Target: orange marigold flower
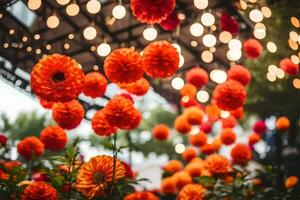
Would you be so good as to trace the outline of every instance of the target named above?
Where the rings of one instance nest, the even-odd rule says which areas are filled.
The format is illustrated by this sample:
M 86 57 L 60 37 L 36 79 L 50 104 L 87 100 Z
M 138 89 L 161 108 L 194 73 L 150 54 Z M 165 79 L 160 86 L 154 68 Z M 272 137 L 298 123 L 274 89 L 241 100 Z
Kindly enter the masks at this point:
M 237 144 L 232 148 L 231 152 L 231 156 L 234 163 L 241 164 L 245 164 L 249 162 L 252 156 L 251 152 L 248 146 L 244 144 Z
M 132 121 L 129 127 L 124 130 L 129 130 L 138 128 L 142 120 L 142 115 L 140 111 L 135 109 L 132 117 Z
M 52 151 L 58 151 L 62 150 L 65 146 L 67 141 L 67 135 L 63 129 L 57 126 L 50 126 L 45 128 L 44 128 L 40 134 L 40 139 L 43 143 L 46 149 L 48 149 Z
M 248 138 L 248 143 L 249 145 L 253 145 L 260 141 L 261 138 L 260 135 L 254 132 L 255 133 L 250 134 Z
M 241 65 L 234 65 L 232 66 L 231 66 L 227 73 L 228 75 L 228 79 L 234 80 L 239 82 L 244 86 L 248 85 L 250 83 L 251 79 L 251 74 L 249 70 L 245 67 Z
M 105 111 L 106 110 L 102 109 L 98 111 L 97 111 L 93 117 L 92 120 L 91 125 L 92 123 L 92 128 L 95 132 L 97 135 L 104 136 L 109 136 L 116 133 L 117 132 L 117 128 L 110 125 L 107 120 L 106 117 Z
M 177 189 L 180 190 L 186 185 L 192 183 L 192 178 L 189 173 L 185 171 L 180 171 L 182 172 L 178 172 L 173 175 L 176 185 Z
M 56 103 L 52 108 L 52 116 L 55 122 L 61 127 L 65 129 L 73 129 L 77 127 L 81 122 L 84 116 L 84 109 L 83 107 L 78 101 L 74 100 L 66 103 Z
M 78 172 L 76 186 L 77 190 L 84 194 L 89 200 L 96 196 L 103 196 L 105 193 L 104 189 L 110 184 L 112 183 L 113 176 L 114 162 L 114 158 L 109 156 L 101 155 L 103 156 L 96 156 L 92 158 L 86 163 L 82 165 Z M 118 181 L 124 177 L 126 172 L 123 164 L 118 160 L 116 160 L 115 168 L 114 181 Z
M 197 153 L 195 149 L 193 147 L 190 147 L 186 148 L 184 152 L 182 154 L 183 159 L 189 162 L 190 161 L 194 158 L 197 157 Z
M 107 85 L 107 81 L 106 79 L 101 73 L 97 72 L 91 72 L 87 74 L 86 74 L 84 78 L 85 81 L 82 92 L 87 96 L 94 98 L 103 96 L 106 90 Z
M 207 157 L 204 162 L 204 165 L 207 170 L 213 174 L 223 174 L 229 172 L 230 168 L 230 164 L 227 158 L 222 155 L 216 154 L 212 154 Z
M 27 137 L 18 143 L 17 147 L 18 153 L 22 156 L 27 160 L 31 160 L 32 158 L 41 156 L 44 152 L 44 145 L 40 140 L 39 138 L 32 136 L 28 137 Z
M 130 128 L 133 121 L 135 120 L 136 116 L 136 110 L 134 107 L 133 102 L 129 99 L 125 97 L 120 95 L 116 95 L 109 101 L 105 108 L 105 112 L 107 120 L 111 126 L 118 127 L 116 128 L 126 129 Z
M 142 66 L 141 59 L 139 53 L 134 50 L 134 48 L 121 48 L 115 50 L 108 56 L 106 58 L 104 62 L 104 70 L 106 75 L 109 79 L 110 80 L 115 83 L 130 83 L 135 82 L 141 78 L 143 77 L 144 72 Z
M 193 106 L 188 108 L 184 111 L 184 115 L 186 115 L 187 120 L 189 124 L 194 125 L 200 125 L 202 122 L 202 118 L 203 120 L 204 113 L 199 107 Z
M 125 196 L 123 200 L 159 200 L 159 198 L 152 193 L 150 192 L 135 192 L 131 194 L 130 194 L 126 196 Z
M 204 163 L 203 161 L 201 162 L 197 162 L 199 161 L 195 162 L 195 160 L 193 163 L 194 158 L 185 168 L 185 172 L 186 171 L 191 175 L 189 176 L 196 177 L 201 176 L 204 169 Z
M 4 165 L 5 168 L 10 171 L 14 169 L 14 168 L 22 165 L 22 163 L 16 160 L 12 160 L 12 161 L 5 162 Z
M 175 182 L 174 177 L 171 176 L 171 177 L 164 178 L 161 182 L 161 183 L 160 187 L 162 192 L 165 194 L 169 195 L 171 194 L 175 194 L 177 190 Z
M 285 183 L 284 184 L 286 189 L 288 189 L 292 188 L 296 185 L 297 185 L 299 180 L 297 176 L 289 176 L 285 181 Z
M 206 106 L 205 109 L 206 114 L 207 114 L 210 121 L 213 122 L 218 120 L 220 115 L 221 111 L 215 104 L 210 104 Z
M 191 124 L 188 123 L 186 115 L 181 115 L 177 117 L 174 122 L 174 127 L 178 132 L 182 134 L 186 134 L 190 131 L 192 127 Z
M 178 196 L 178 200 L 204 200 L 205 198 L 204 194 L 205 194 L 206 189 L 202 186 L 198 184 L 188 184 L 181 190 Z
M 51 185 L 47 183 L 42 181 L 37 181 L 39 182 L 33 182 L 28 185 L 24 190 L 21 197 L 22 200 L 58 200 L 58 195 L 56 189 L 51 186 Z
M 259 57 L 261 54 L 263 50 L 263 48 L 259 41 L 255 39 L 249 38 L 251 39 L 249 39 L 245 41 L 244 41 L 243 45 L 243 49 L 246 57 L 254 59 Z
M 133 83 L 125 84 L 119 84 L 119 87 L 123 89 L 124 89 L 130 93 L 138 96 L 142 96 L 146 94 L 148 92 L 150 85 L 146 78 L 142 78 Z
M 84 75 L 82 69 L 78 65 L 76 61 L 71 58 L 67 56 L 57 54 L 53 54 L 40 59 L 38 63 L 33 67 L 31 74 L 31 86 L 34 93 L 41 98 L 51 102 L 67 102 L 72 100 L 76 98 L 81 92 L 84 82 Z
M 188 83 L 186 83 L 180 91 L 180 95 L 182 96 L 186 96 L 190 98 L 194 98 L 195 97 L 197 92 L 197 88 L 192 84 Z
M 40 104 L 41 104 L 43 108 L 47 109 L 51 109 L 54 104 L 54 102 L 50 102 L 41 98 L 39 98 Z
M 175 47 L 172 46 L 169 42 L 165 41 L 155 41 L 150 44 L 145 48 L 143 52 L 142 59 L 144 69 L 147 74 L 148 75 L 153 78 L 166 78 L 170 77 L 176 72 L 179 67 L 179 56 L 178 52 Z M 150 2 L 153 3 L 153 1 Z
M 229 117 L 222 119 L 222 128 L 234 128 L 236 126 L 237 122 L 236 118 L 234 116 L 230 115 Z
M 234 143 L 236 139 L 236 135 L 231 128 L 226 128 L 222 130 L 220 135 L 221 135 L 220 137 L 223 144 L 228 145 L 230 145 Z
M 183 164 L 178 160 L 170 160 L 163 168 L 163 170 L 171 173 L 175 173 L 181 171 L 183 168 Z
M 168 126 L 164 124 L 159 124 L 157 125 L 152 129 L 152 133 L 153 137 L 154 137 L 159 140 L 164 140 L 168 139 L 169 135 L 170 135 L 170 131 Z
M 186 72 L 186 78 L 187 82 L 193 84 L 195 87 L 200 88 L 207 84 L 208 80 L 208 73 L 203 69 L 199 67 L 195 67 Z
M 218 85 L 214 90 L 213 94 L 213 98 L 219 108 L 229 111 L 234 110 L 240 107 L 245 103 L 246 99 L 246 91 L 243 85 L 240 83 L 236 81 L 233 80 L 229 80 L 224 83 Z
M 290 122 L 288 118 L 283 116 L 281 117 L 279 117 L 276 121 L 276 128 L 281 131 L 285 131 L 289 129 L 290 127 Z
M 207 140 L 207 136 L 204 132 L 200 131 L 200 132 L 194 135 L 190 135 L 189 138 L 190 145 L 191 143 L 193 146 L 200 147 L 206 144 Z
M 200 151 L 204 154 L 211 154 L 217 151 L 218 151 L 222 144 L 222 142 L 220 138 L 215 138 L 212 143 L 208 143 L 200 147 Z

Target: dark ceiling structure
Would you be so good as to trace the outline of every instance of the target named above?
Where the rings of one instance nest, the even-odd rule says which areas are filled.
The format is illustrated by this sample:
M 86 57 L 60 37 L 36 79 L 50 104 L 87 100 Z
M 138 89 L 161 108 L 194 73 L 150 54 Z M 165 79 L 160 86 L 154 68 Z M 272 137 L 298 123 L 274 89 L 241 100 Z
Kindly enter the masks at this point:
M 0 78 L 4 79 L 28 93 L 31 93 L 29 84 L 29 80 L 16 74 L 17 70 L 30 74 L 32 68 L 43 55 L 47 55 L 55 53 L 65 54 L 75 59 L 82 67 L 85 72 L 94 70 L 98 70 L 103 74 L 103 62 L 105 58 L 98 55 L 96 49 L 99 44 L 104 41 L 110 45 L 112 50 L 122 47 L 129 47 L 134 46 L 137 50 L 142 51 L 150 42 L 144 39 L 142 34 L 144 29 L 151 25 L 142 24 L 136 20 L 132 14 L 130 7 L 129 0 L 123 0 L 122 3 L 127 10 L 125 18 L 119 20 L 112 18 L 112 9 L 120 2 L 113 0 L 101 0 L 101 11 L 96 14 L 92 14 L 87 11 L 86 6 L 87 0 L 77 0 L 76 2 L 80 8 L 79 14 L 75 16 L 69 16 L 66 12 L 66 6 L 60 5 L 54 0 L 43 0 L 40 8 L 33 11 L 29 10 L 27 6 L 27 0 L 1 0 L 0 5 L 0 56 L 12 64 L 12 68 L 7 68 L 5 64 L 0 65 Z M 226 50 L 227 46 L 217 41 L 212 63 L 205 63 L 201 58 L 201 52 L 205 50 L 210 49 L 201 44 L 201 37 L 193 37 L 190 33 L 190 25 L 198 20 L 203 11 L 196 9 L 191 0 L 177 0 L 175 11 L 182 14 L 186 18 L 181 23 L 179 28 L 173 32 L 163 30 L 158 24 L 154 26 L 158 32 L 158 36 L 155 40 L 167 40 L 170 42 L 175 42 L 181 46 L 184 59 L 184 65 L 178 71 L 176 76 L 184 76 L 183 72 L 194 66 L 201 66 L 210 71 L 216 68 L 228 68 L 229 62 L 226 58 Z M 219 26 L 218 19 L 223 11 L 226 11 L 237 18 L 241 26 L 241 33 L 248 34 L 252 28 L 251 23 L 241 15 L 229 0 L 210 0 L 208 10 L 212 12 L 216 17 L 216 21 L 215 26 Z M 171 88 L 171 79 L 166 79 L 162 80 L 150 80 L 152 86 L 155 91 L 172 103 L 179 105 L 180 99 L 178 92 Z M 97 37 L 92 40 L 86 40 L 83 36 L 83 29 L 93 24 L 97 31 Z M 60 20 L 59 26 L 54 29 L 47 28 L 46 19 L 54 13 Z M 86 109 L 99 109 L 99 106 L 82 101 Z M 218 29 L 214 30 L 208 26 L 204 32 L 211 32 L 218 37 Z M 212 87 L 214 83 L 210 83 L 207 87 Z M 31 18 L 26 15 L 25 11 L 30 14 Z M 192 40 L 196 45 L 191 46 Z M 19 79 L 21 83 L 15 84 Z

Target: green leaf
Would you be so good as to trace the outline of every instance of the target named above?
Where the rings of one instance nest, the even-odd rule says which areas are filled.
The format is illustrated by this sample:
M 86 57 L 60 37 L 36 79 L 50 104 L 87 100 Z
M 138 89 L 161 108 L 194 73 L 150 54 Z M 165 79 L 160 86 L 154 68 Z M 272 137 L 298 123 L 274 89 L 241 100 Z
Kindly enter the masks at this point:
M 195 181 L 202 185 L 206 187 L 206 186 L 210 186 L 215 184 L 216 182 L 214 178 L 209 176 L 199 176 L 201 177 L 197 177 L 196 176 Z

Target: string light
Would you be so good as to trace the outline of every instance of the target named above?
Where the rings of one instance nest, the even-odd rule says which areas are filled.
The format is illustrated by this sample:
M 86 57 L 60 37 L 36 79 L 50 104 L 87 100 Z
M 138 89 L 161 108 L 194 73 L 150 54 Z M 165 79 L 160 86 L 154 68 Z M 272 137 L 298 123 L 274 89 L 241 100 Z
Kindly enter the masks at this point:
M 28 41 L 28 37 L 27 36 L 23 36 L 22 39 L 23 42 L 27 42 Z
M 90 51 L 91 51 L 93 52 L 97 50 L 97 47 L 93 45 L 90 47 Z
M 261 39 L 265 38 L 266 34 L 266 31 L 262 31 L 260 28 L 260 30 L 258 29 L 254 29 L 253 36 L 254 34 L 254 37 L 261 40 Z
M 58 27 L 60 22 L 58 17 L 55 15 L 51 15 L 53 16 L 49 16 L 46 22 L 47 26 L 52 29 L 56 28 L 57 27 Z
M 242 10 L 246 10 L 248 6 L 246 2 L 244 0 L 240 0 L 240 5 Z
M 110 54 L 111 50 L 111 48 L 109 44 L 105 43 L 101 43 L 97 48 L 97 51 L 98 55 L 104 57 Z
M 194 40 L 190 42 L 191 46 L 193 47 L 197 47 L 198 46 L 198 42 Z
M 69 4 L 66 8 L 66 13 L 70 16 L 74 16 L 78 15 L 78 14 L 80 10 L 79 6 L 75 3 L 71 3 L 73 4 Z
M 37 48 L 39 49 L 36 49 L 36 52 L 35 50 L 36 54 L 40 55 L 38 54 L 41 54 L 41 49 Z
M 215 69 L 210 72 L 210 76 L 211 80 L 215 82 L 216 83 L 220 84 L 225 82 L 227 79 L 227 75 L 225 71 L 219 69 Z
M 229 49 L 238 50 L 236 49 L 241 49 L 242 48 L 242 44 L 240 40 L 236 39 L 231 39 L 228 44 Z
M 230 32 L 226 31 L 222 31 L 219 36 L 219 40 L 223 43 L 225 44 L 229 42 L 232 38 L 232 36 Z
M 215 46 L 216 42 L 216 37 L 214 35 L 210 34 L 207 34 L 203 36 L 202 41 L 204 45 L 204 46 L 208 47 L 212 47 Z
M 175 152 L 179 154 L 182 154 L 185 150 L 185 146 L 184 145 L 180 143 L 181 144 L 176 144 L 175 147 Z
M 291 57 L 291 61 L 295 64 L 299 64 L 300 62 L 299 57 L 296 55 L 292 55 Z
M 220 117 L 224 119 L 229 117 L 230 116 L 230 112 L 222 110 L 221 109 L 220 116 Z
M 208 0 L 194 0 L 194 3 L 195 7 L 202 10 L 207 8 L 208 6 Z
M 275 74 L 277 69 L 277 66 L 275 65 L 269 65 L 268 68 L 268 72 L 273 73 Z
M 184 64 L 185 60 L 182 54 L 179 54 L 179 68 L 181 68 Z
M 299 38 L 298 34 L 294 31 L 291 31 L 289 34 L 290 39 L 296 42 L 297 42 Z
M 14 29 L 10 29 L 9 32 L 10 35 L 12 35 L 16 32 L 15 31 Z
M 65 43 L 64 45 L 64 49 L 66 49 L 66 50 L 70 48 L 70 44 L 69 43 Z
M 207 12 L 205 13 L 201 16 L 201 21 L 203 25 L 208 26 L 212 26 L 215 22 L 215 17 L 210 13 Z
M 171 84 L 171 85 L 174 89 L 179 90 L 183 88 L 184 84 L 184 80 L 183 79 L 179 77 L 176 77 L 172 79 Z
M 40 8 L 41 6 L 41 0 L 29 0 L 27 4 L 28 8 L 32 10 L 36 10 Z
M 39 40 L 40 39 L 40 35 L 39 34 L 35 34 L 34 37 L 35 40 Z
M 86 4 L 86 8 L 89 13 L 94 14 L 98 13 L 101 9 L 101 5 L 99 1 L 97 0 L 91 0 Z
M 181 49 L 180 45 L 176 44 L 178 43 L 173 43 L 172 46 L 175 47 L 178 53 L 181 54 Z
M 296 89 L 300 89 L 300 79 L 297 79 L 297 78 L 293 80 L 293 85 Z
M 199 23 L 193 23 L 190 27 L 190 32 L 193 36 L 198 37 L 199 37 L 203 34 L 204 30 L 203 26 Z
M 156 39 L 157 35 L 157 31 L 156 29 L 152 27 L 147 27 L 149 28 L 144 29 L 143 33 L 143 37 L 148 41 L 152 41 Z
M 56 0 L 57 3 L 61 5 L 65 5 L 69 3 L 71 1 L 69 0 Z
M 208 50 L 204 50 L 206 51 L 203 51 L 201 55 L 201 60 L 202 58 L 203 62 L 207 63 L 211 63 L 213 60 L 213 53 Z
M 179 20 L 183 21 L 184 20 L 186 19 L 186 15 L 183 13 L 178 13 L 178 16 Z
M 294 41 L 291 39 L 289 39 L 288 42 L 289 45 L 292 50 L 298 50 L 298 43 Z
M 276 75 L 277 74 L 268 72 L 266 76 L 267 76 L 267 79 L 271 82 L 277 81 L 276 80 Z
M 28 46 L 26 49 L 27 52 L 31 52 L 32 51 L 32 47 Z
M 240 49 L 230 49 L 229 52 L 228 50 L 226 55 L 228 59 L 228 60 L 232 61 L 236 61 L 240 59 L 242 55 L 242 53 Z
M 74 39 L 74 33 L 73 35 L 72 33 L 68 35 L 68 39 L 70 39 L 70 40 Z
M 261 9 L 261 11 L 264 17 L 269 18 L 271 17 L 272 13 L 271 9 L 269 7 L 263 6 Z
M 9 46 L 9 44 L 8 43 L 4 43 L 3 46 L 4 48 L 8 48 Z
M 263 19 L 263 15 L 261 11 L 257 9 L 254 9 L 250 11 L 249 16 L 249 17 L 252 21 L 258 23 L 256 22 L 261 22 Z
M 300 28 L 300 24 L 299 20 L 295 17 L 291 17 L 291 23 L 294 27 L 299 28 Z
M 208 92 L 204 90 L 200 90 L 199 92 L 198 90 L 196 97 L 198 101 L 202 103 L 206 103 L 209 99 L 209 93 Z
M 275 53 L 277 51 L 277 47 L 275 43 L 273 42 L 268 42 L 267 45 L 268 52 L 269 50 L 271 53 Z
M 50 50 L 52 48 L 50 44 L 48 44 L 44 47 L 48 50 Z
M 84 38 L 88 40 L 92 40 L 96 38 L 97 34 L 97 30 L 92 26 L 89 26 L 85 28 L 83 32 L 83 34 Z
M 126 13 L 126 10 L 124 6 L 122 5 L 118 5 L 114 7 L 112 11 L 112 13 L 113 17 L 117 19 L 121 19 L 125 17 Z
M 282 79 L 284 78 L 285 74 L 285 73 L 281 68 L 277 68 L 275 72 L 275 73 L 277 77 L 277 78 Z

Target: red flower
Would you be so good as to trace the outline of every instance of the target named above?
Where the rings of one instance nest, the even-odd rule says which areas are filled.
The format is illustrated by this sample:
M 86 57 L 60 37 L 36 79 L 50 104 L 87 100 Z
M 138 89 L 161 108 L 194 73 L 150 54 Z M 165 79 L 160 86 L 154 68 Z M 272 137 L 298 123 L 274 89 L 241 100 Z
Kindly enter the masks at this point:
M 164 124 L 160 124 L 156 125 L 152 130 L 152 133 L 153 137 L 154 137 L 159 140 L 166 140 L 169 136 L 170 134 L 169 127 Z
M 31 160 L 32 158 L 41 156 L 44 152 L 44 145 L 37 137 L 31 136 L 32 137 L 27 137 L 18 143 L 17 147 L 18 153 L 22 156 L 27 160 Z
M 251 74 L 249 70 L 245 67 L 241 65 L 233 65 L 229 70 L 227 74 L 228 74 L 228 79 L 234 80 L 239 82 L 244 86 L 248 85 L 250 83 L 251 79 Z
M 181 106 L 184 106 L 182 107 L 187 108 L 193 106 L 197 106 L 198 104 L 197 100 L 195 98 L 191 98 L 187 96 L 183 96 L 185 97 L 182 97 L 180 102 Z
M 84 75 L 82 69 L 78 65 L 76 61 L 67 56 L 56 54 L 54 54 L 41 59 L 34 67 L 31 73 L 31 86 L 34 93 L 41 98 L 51 102 L 67 102 L 72 100 L 76 98 L 81 92 L 84 82 Z
M 245 103 L 246 99 L 246 91 L 243 85 L 236 81 L 230 80 L 229 80 L 224 83 L 217 86 L 214 91 L 213 93 L 213 97 L 218 107 L 224 110 L 230 110 L 228 111 L 234 110 L 240 107 Z
M 186 78 L 187 82 L 193 84 L 195 87 L 200 88 L 207 84 L 208 80 L 208 76 L 207 72 L 203 69 L 199 67 L 195 67 L 186 72 Z
M 178 195 L 178 200 L 204 200 L 205 198 L 205 193 L 206 189 L 202 186 L 198 184 L 188 184 L 182 189 Z
M 117 95 L 112 98 L 108 103 L 105 108 L 105 112 L 106 116 L 108 122 L 111 126 L 123 129 L 127 129 L 131 127 L 132 122 L 135 120 L 136 114 L 136 110 L 134 107 L 133 103 L 127 98 L 120 95 Z
M 49 184 L 45 182 L 41 181 L 37 182 L 33 182 L 26 187 L 22 194 L 21 199 L 22 200 L 58 200 L 58 195 L 56 189 L 54 188 Z
M 227 158 L 222 155 L 217 154 L 213 154 L 205 158 L 204 164 L 205 168 L 209 170 L 212 174 L 223 174 L 229 172 L 230 168 L 230 164 Z
M 222 119 L 222 128 L 234 128 L 236 126 L 237 122 L 237 120 L 235 119 L 236 118 L 230 115 L 229 117 Z
M 44 129 L 43 129 L 40 135 L 40 139 L 43 143 L 46 149 L 48 149 L 52 151 L 59 151 L 63 149 L 64 148 L 67 141 L 67 135 L 63 129 L 57 126 L 50 126 Z
M 243 116 L 243 107 L 240 107 L 234 110 L 230 111 L 230 114 L 236 118 L 237 119 L 241 119 Z
M 280 68 L 286 73 L 289 75 L 297 75 L 299 72 L 299 65 L 293 63 L 289 58 L 284 58 L 286 59 L 282 59 L 279 64 Z
M 267 128 L 265 122 L 266 121 L 260 120 L 256 122 L 253 126 L 253 131 L 259 134 L 262 134 L 266 132 Z
M 243 44 L 243 48 L 245 55 L 247 58 L 251 58 L 254 59 L 259 57 L 262 52 L 263 48 L 259 41 L 258 41 L 255 39 L 250 39 L 246 40 Z
M 78 101 L 74 100 L 66 103 L 57 103 L 53 106 L 52 111 L 52 116 L 55 122 L 61 127 L 65 129 L 73 129 L 77 127 L 81 122 L 84 116 L 84 109 L 83 107 Z
M 210 133 L 212 129 L 212 126 L 210 122 L 208 121 L 204 122 L 203 122 L 200 127 L 200 130 L 207 134 L 208 133 Z
M 148 192 L 135 192 L 133 193 L 132 193 L 124 197 L 124 200 L 158 200 L 160 199 L 153 194 L 154 193 Z
M 141 78 L 143 77 L 144 72 L 142 68 L 142 65 L 139 53 L 134 50 L 134 48 L 122 48 L 114 50 L 109 56 L 107 56 L 104 62 L 104 70 L 106 75 L 112 82 L 117 83 L 130 83 L 135 82 Z
M 138 128 L 142 120 L 142 116 L 141 112 L 135 109 L 135 111 L 132 118 L 132 122 L 130 126 L 124 130 L 129 130 Z
M 0 145 L 5 146 L 6 146 L 7 141 L 7 137 L 3 134 L 0 134 Z
M 84 78 L 85 78 L 85 82 L 84 84 L 83 91 L 82 92 L 87 96 L 94 98 L 103 96 L 106 90 L 107 85 L 107 81 L 105 77 L 101 74 L 98 72 L 91 72 L 87 74 L 86 74 Z
M 196 157 L 197 157 L 197 153 L 195 149 L 191 147 L 187 147 L 189 148 L 186 148 L 184 152 L 182 154 L 183 159 L 189 162 L 190 161 Z
M 249 135 L 248 140 L 249 145 L 253 145 L 260 141 L 261 138 L 259 134 L 255 133 L 253 133 Z
M 221 136 L 220 136 L 222 143 L 226 145 L 230 145 L 234 143 L 236 139 L 236 135 L 231 128 L 226 128 L 221 131 Z
M 191 129 L 192 128 L 190 124 L 188 123 L 187 118 L 185 115 L 181 115 L 177 117 L 174 122 L 174 127 L 179 133 L 183 134 L 187 134 Z
M 55 102 L 50 102 L 41 98 L 39 98 L 40 103 L 42 106 L 43 107 L 46 109 L 51 109 Z
M 169 31 L 173 31 L 177 28 L 180 23 L 180 21 L 178 17 L 176 12 L 171 13 L 165 20 L 163 20 L 160 24 L 160 25 L 164 30 Z
M 192 146 L 200 147 L 206 144 L 207 140 L 207 135 L 205 133 L 201 132 L 198 133 L 194 135 L 190 135 L 189 140 L 190 144 L 194 145 Z
M 106 118 L 105 110 L 104 109 L 100 109 L 102 110 L 97 111 L 95 115 L 93 116 L 92 121 L 92 127 L 96 134 L 100 135 L 101 136 L 109 136 L 116 133 L 117 132 L 117 128 L 116 127 L 112 127 L 108 122 Z
M 149 76 L 153 78 L 167 78 L 172 76 L 177 70 L 179 66 L 179 55 L 175 47 L 172 46 L 169 42 L 165 41 L 155 41 L 157 42 L 153 42 L 146 47 L 143 52 L 142 59 L 144 69 Z
M 231 152 L 231 156 L 233 160 L 234 163 L 241 164 L 245 164 L 249 162 L 247 161 L 250 161 L 252 154 L 251 156 L 251 152 L 248 146 L 244 144 L 237 144 L 232 148 Z
M 148 92 L 150 85 L 148 81 L 144 78 L 142 78 L 133 83 L 125 84 L 119 84 L 119 87 L 126 90 L 131 93 L 138 96 L 142 96 L 146 94 Z
M 210 104 L 205 107 L 205 111 L 209 119 L 209 121 L 214 122 L 218 120 L 220 115 L 221 109 L 220 111 L 219 107 L 214 104 Z
M 132 171 L 132 167 L 128 164 L 122 161 L 121 162 L 123 165 L 125 169 L 126 173 L 125 172 L 125 177 L 132 179 L 136 178 L 135 177 L 135 174 L 133 170 Z
M 239 24 L 236 19 L 230 16 L 227 12 L 223 12 L 221 17 L 220 22 L 221 30 L 223 31 L 227 31 L 231 33 L 232 34 L 237 34 L 239 32 L 240 28 Z
M 32 175 L 32 180 L 36 181 L 34 182 L 43 181 L 47 181 L 47 179 L 48 179 L 46 175 L 40 172 L 37 172 Z
M 154 0 L 156 1 L 148 0 L 131 0 L 130 3 L 131 8 L 133 12 L 133 14 L 136 18 L 139 21 L 143 23 L 153 24 L 162 22 L 164 20 L 171 14 L 174 9 L 175 5 L 175 0 Z
M 217 151 L 218 149 L 219 151 L 219 149 L 222 144 L 220 139 L 219 138 L 215 138 L 213 142 L 212 143 L 208 143 L 200 147 L 200 151 L 204 154 L 211 154 Z

